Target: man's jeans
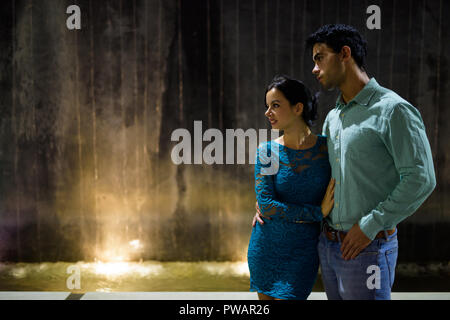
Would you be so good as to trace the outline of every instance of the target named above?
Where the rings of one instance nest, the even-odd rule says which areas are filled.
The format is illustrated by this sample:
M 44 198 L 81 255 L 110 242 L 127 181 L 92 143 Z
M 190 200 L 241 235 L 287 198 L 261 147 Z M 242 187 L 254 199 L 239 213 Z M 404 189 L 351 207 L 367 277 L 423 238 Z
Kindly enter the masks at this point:
M 395 269 L 398 253 L 397 229 L 387 240 L 383 238 L 374 240 L 354 259 L 345 261 L 340 250 L 341 242 L 334 242 L 327 239 L 322 231 L 321 233 L 318 248 L 320 260 L 322 279 L 328 299 L 333 300 L 351 299 L 360 300 L 391 300 L 391 289 L 394 281 Z

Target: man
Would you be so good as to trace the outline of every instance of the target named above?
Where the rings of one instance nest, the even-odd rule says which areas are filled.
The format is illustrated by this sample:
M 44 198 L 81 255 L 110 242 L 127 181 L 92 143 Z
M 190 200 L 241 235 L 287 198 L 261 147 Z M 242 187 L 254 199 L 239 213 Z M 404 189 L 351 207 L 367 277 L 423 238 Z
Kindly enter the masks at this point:
M 364 62 L 366 54 L 366 42 L 355 28 L 345 25 L 325 25 L 308 37 L 306 45 L 312 49 L 312 57 L 315 64 L 312 72 L 325 89 L 339 88 L 340 92 L 335 108 L 328 113 L 323 126 L 323 134 L 327 136 L 329 158 L 332 169 L 332 176 L 336 181 L 333 210 L 324 221 L 318 246 L 321 266 L 322 278 L 328 299 L 390 299 L 398 253 L 398 246 L 396 225 L 415 212 L 435 188 L 436 182 L 430 147 L 420 113 L 408 102 L 392 91 L 379 85 L 374 78 L 370 79 L 364 69 Z M 263 221 L 257 212 L 254 220 Z

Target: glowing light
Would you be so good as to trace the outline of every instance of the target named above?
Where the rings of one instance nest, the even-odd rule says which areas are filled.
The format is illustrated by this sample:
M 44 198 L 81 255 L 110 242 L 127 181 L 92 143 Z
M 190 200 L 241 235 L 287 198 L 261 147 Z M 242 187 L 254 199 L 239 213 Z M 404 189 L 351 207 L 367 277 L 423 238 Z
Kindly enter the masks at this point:
M 105 240 L 106 244 L 102 247 L 96 249 L 95 256 L 96 261 L 111 262 L 118 262 L 133 261 L 140 260 L 140 255 L 144 247 L 143 243 L 139 239 L 135 239 L 130 241 L 124 242 L 111 238 Z
M 239 262 L 239 263 L 235 263 L 233 267 L 234 270 L 233 270 L 235 274 L 242 276 L 249 276 L 248 262 Z
M 114 262 L 122 262 L 129 259 L 127 258 L 129 257 L 125 257 L 122 249 L 120 253 L 117 252 L 117 250 L 108 250 L 106 251 L 105 251 L 101 254 L 99 254 L 99 259 L 97 259 L 101 261 Z
M 25 268 L 23 267 L 18 267 L 20 268 L 16 268 L 11 271 L 11 275 L 16 278 L 19 279 L 25 278 L 27 276 L 27 272 Z
M 142 248 L 142 246 L 139 240 L 137 239 L 135 240 L 133 240 L 129 242 L 129 244 L 133 249 L 137 250 L 141 248 Z
M 231 274 L 237 276 L 249 276 L 249 271 L 247 262 L 225 262 L 221 263 L 215 262 L 210 262 L 208 263 L 204 262 L 202 267 L 209 273 L 215 275 L 223 276 L 224 275 L 229 275 Z
M 93 267 L 95 274 L 105 276 L 109 278 L 115 278 L 120 277 L 125 275 L 129 275 L 136 274 L 137 276 L 144 277 L 152 275 L 156 275 L 160 274 L 163 270 L 162 266 L 158 264 L 150 264 L 146 263 L 144 264 L 132 262 L 96 262 Z
M 130 271 L 130 268 L 128 263 L 124 262 L 112 262 L 104 263 L 100 262 L 95 265 L 95 273 L 107 276 L 119 276 L 124 274 Z

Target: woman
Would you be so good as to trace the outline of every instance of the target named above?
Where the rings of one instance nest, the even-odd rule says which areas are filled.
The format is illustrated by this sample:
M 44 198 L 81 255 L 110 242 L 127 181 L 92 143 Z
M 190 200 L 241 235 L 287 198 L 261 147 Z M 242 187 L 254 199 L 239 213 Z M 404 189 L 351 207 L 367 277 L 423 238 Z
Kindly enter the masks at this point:
M 284 134 L 275 140 L 266 142 L 258 147 L 255 168 L 255 188 L 257 201 L 261 214 L 267 218 L 263 226 L 254 222 L 248 250 L 248 262 L 250 273 L 250 291 L 257 291 L 260 299 L 307 299 L 316 280 L 319 263 L 317 244 L 320 231 L 320 221 L 329 214 L 333 206 L 334 180 L 330 180 L 331 172 L 327 154 L 326 136 L 312 134 L 310 128 L 317 115 L 317 107 L 316 100 L 305 85 L 300 81 L 283 76 L 276 76 L 266 90 L 265 97 L 267 110 L 265 114 L 274 129 L 283 130 Z M 271 159 L 279 159 L 278 173 L 272 174 L 264 172 L 266 161 L 261 160 L 270 154 Z

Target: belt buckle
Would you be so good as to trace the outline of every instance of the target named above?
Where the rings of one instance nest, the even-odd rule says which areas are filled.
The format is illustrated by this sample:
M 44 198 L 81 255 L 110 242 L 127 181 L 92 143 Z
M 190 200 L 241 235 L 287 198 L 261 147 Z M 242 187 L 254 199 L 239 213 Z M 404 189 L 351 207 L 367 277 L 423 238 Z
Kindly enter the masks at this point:
M 326 221 L 325 221 L 323 225 L 323 231 L 327 234 L 331 234 L 331 241 L 337 241 L 337 231 L 330 227 Z
M 330 232 L 332 236 L 332 240 L 335 241 L 337 240 L 337 231 L 333 230 L 331 231 Z
M 326 232 L 330 234 L 331 234 L 331 239 L 329 240 L 336 241 L 337 237 L 337 233 L 335 232 L 338 232 L 327 225 L 326 228 Z

